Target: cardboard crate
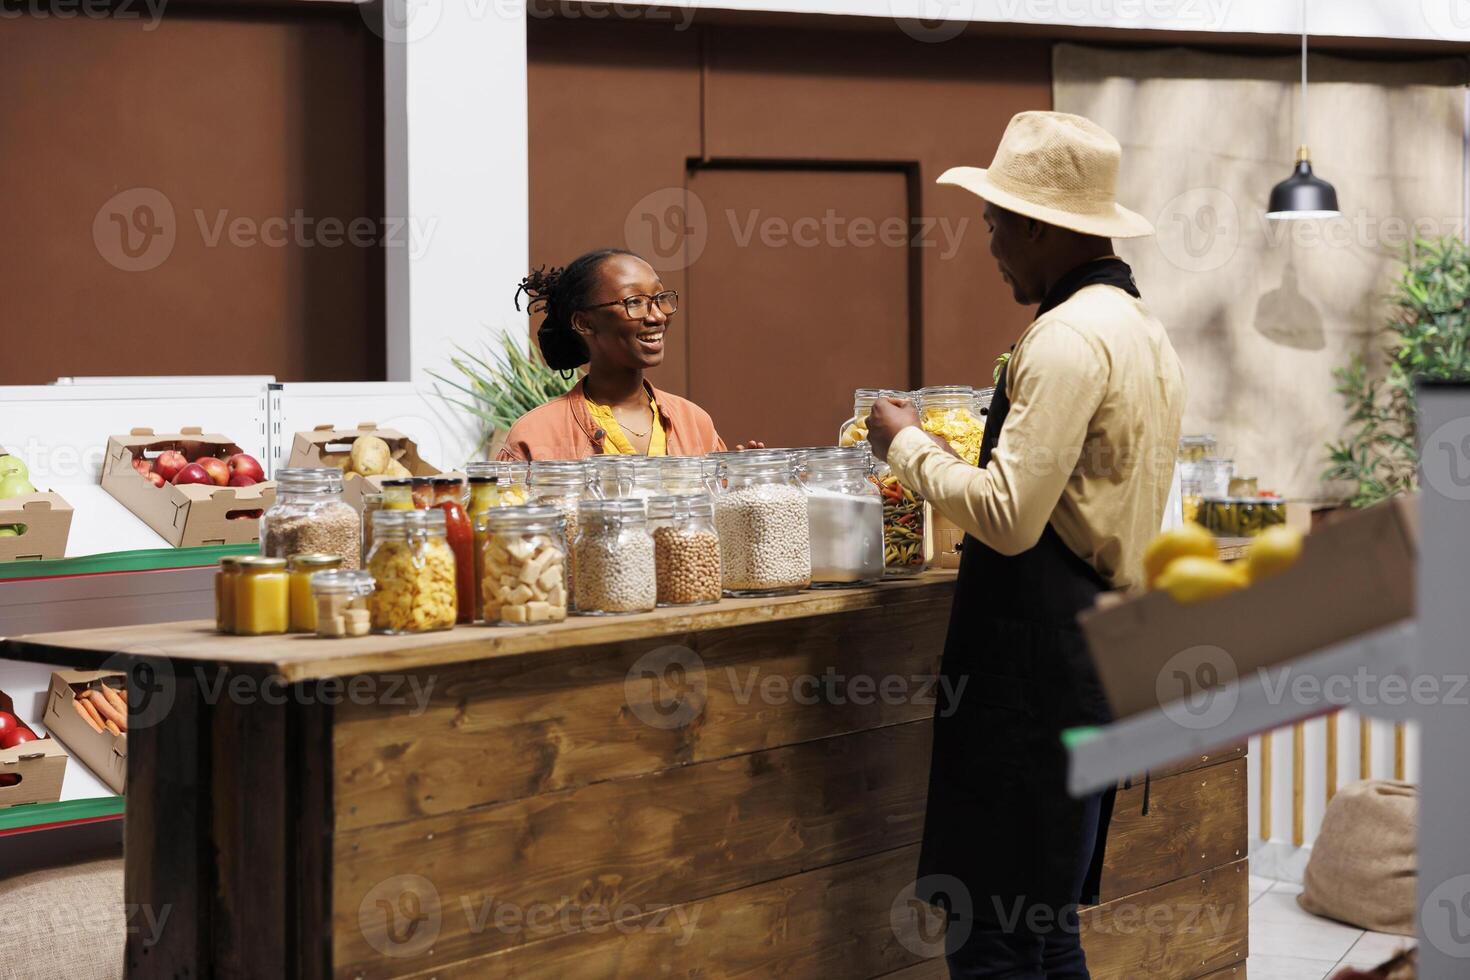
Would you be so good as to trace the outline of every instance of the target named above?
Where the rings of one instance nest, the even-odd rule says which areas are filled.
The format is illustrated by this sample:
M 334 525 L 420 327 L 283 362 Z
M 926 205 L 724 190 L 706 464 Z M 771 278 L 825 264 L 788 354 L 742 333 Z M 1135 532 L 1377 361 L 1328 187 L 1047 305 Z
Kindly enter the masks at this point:
M 53 492 L 40 492 L 31 495 L 0 501 L 0 526 L 19 525 L 25 529 L 19 535 L 0 537 L 0 561 L 39 559 L 55 559 L 64 557 L 74 510 L 60 495 Z
M 101 482 L 103 488 L 176 548 L 222 544 L 247 544 L 259 542 L 258 512 L 269 508 L 275 501 L 275 482 L 267 481 L 248 487 L 222 487 L 206 485 L 155 486 L 131 465 L 135 457 L 153 458 L 165 450 L 198 449 L 193 455 L 212 455 L 222 459 L 244 450 L 223 435 L 203 433 L 199 427 L 184 427 L 179 433 L 157 434 L 146 428 L 133 429 L 128 435 L 109 437 Z
M 67 761 L 67 752 L 48 729 L 48 736 L 7 749 L 0 749 L 0 776 L 19 776 L 21 780 L 13 785 L 0 785 L 0 808 L 24 804 L 56 802 L 60 799 Z M 4 691 L 0 691 L 0 710 L 15 714 L 13 700 Z M 20 722 L 29 724 L 27 719 L 19 718 Z
M 1414 617 L 1417 532 L 1417 500 L 1407 497 L 1351 513 L 1307 536 L 1301 557 L 1290 570 L 1243 590 L 1201 603 L 1181 605 L 1160 591 L 1103 603 L 1079 617 L 1096 669 L 1115 716 L 1123 718 L 1160 707 L 1160 678 L 1174 657 L 1204 648 L 1224 650 L 1238 677 Z
M 384 476 L 346 475 L 347 457 L 356 439 L 363 436 L 377 436 L 389 445 L 391 456 L 407 469 L 412 476 L 439 476 L 442 471 L 421 459 L 415 442 L 405 434 L 389 429 L 381 429 L 373 422 L 362 422 L 354 429 L 339 429 L 329 424 L 316 426 L 312 431 L 295 433 L 287 467 L 326 467 L 344 470 L 344 499 L 361 513 L 363 493 L 380 491 Z
M 961 546 L 966 533 L 952 522 L 935 511 L 932 518 L 934 547 L 932 566 L 944 569 L 959 569 L 962 553 Z
M 127 734 L 115 735 L 108 731 L 97 732 L 77 714 L 73 704 L 80 692 L 107 682 L 116 690 L 125 688 L 125 675 L 110 671 L 57 670 L 52 673 L 43 720 L 47 730 L 93 771 L 109 787 L 119 794 L 125 793 L 127 770 Z

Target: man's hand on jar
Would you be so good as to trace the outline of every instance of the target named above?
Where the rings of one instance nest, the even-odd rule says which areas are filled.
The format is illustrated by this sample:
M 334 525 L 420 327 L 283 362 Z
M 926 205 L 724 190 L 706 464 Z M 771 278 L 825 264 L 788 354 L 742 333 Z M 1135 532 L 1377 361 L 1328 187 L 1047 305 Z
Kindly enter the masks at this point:
M 912 401 L 881 396 L 872 406 L 867 423 L 868 441 L 876 458 L 886 462 L 891 443 L 900 431 L 909 426 L 918 426 L 922 423 L 917 409 Z

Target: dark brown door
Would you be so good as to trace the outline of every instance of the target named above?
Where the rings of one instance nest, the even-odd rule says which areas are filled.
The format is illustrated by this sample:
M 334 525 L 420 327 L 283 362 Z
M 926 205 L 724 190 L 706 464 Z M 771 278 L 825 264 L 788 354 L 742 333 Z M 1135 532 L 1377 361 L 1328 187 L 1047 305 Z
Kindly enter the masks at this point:
M 834 445 L 840 423 L 849 416 L 855 386 L 906 388 L 910 375 L 910 237 L 906 176 L 902 170 L 723 168 L 693 170 L 687 178 L 692 207 L 704 220 L 690 235 L 687 299 L 680 327 L 687 332 L 689 396 L 709 412 L 729 444 L 755 438 L 774 446 Z

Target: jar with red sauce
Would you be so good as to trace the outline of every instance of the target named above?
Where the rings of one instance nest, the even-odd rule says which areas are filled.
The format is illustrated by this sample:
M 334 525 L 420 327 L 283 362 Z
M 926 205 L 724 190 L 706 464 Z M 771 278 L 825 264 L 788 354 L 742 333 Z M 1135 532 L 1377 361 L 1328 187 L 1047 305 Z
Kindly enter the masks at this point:
M 461 623 L 474 622 L 475 606 L 475 539 L 473 525 L 464 505 L 464 479 L 459 477 L 435 477 L 432 481 L 432 507 L 443 510 L 445 514 L 446 538 L 456 562 L 457 621 Z

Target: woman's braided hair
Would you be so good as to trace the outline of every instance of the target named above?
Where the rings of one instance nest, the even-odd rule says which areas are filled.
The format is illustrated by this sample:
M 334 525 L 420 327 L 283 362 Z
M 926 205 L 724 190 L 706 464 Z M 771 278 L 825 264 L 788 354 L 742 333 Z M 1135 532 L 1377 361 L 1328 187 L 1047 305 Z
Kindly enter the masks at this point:
M 603 261 L 613 256 L 635 254 L 623 249 L 608 248 L 586 253 L 564 267 L 538 267 L 520 282 L 515 297 L 516 308 L 520 311 L 520 297 L 523 292 L 528 297 L 527 312 L 545 312 L 545 317 L 537 333 L 538 345 L 549 368 L 567 373 L 588 362 L 589 356 L 586 344 L 573 328 L 572 315 L 588 306 L 597 280 L 597 273 Z

